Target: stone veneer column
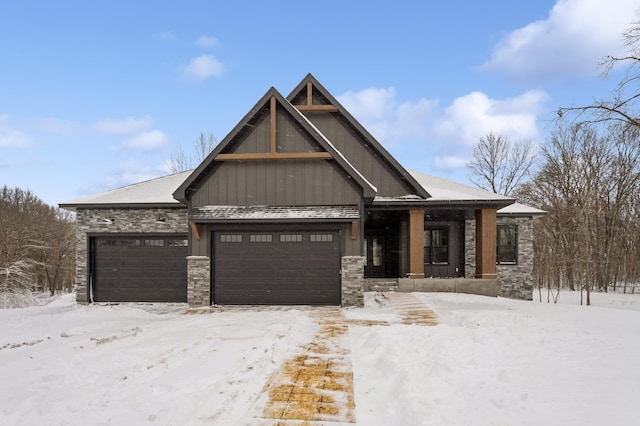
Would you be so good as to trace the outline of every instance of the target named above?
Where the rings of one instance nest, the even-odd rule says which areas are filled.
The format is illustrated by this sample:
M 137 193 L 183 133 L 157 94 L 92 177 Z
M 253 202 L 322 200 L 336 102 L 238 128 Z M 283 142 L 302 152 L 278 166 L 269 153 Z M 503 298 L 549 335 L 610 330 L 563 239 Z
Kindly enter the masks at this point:
M 206 256 L 187 256 L 187 301 L 190 306 L 209 306 L 211 302 L 210 281 L 210 258 Z
M 362 256 L 344 256 L 341 260 L 342 273 L 341 276 L 341 306 L 346 307 L 350 306 L 363 307 L 364 305 L 364 292 L 363 288 L 364 282 L 364 268 L 366 258 Z
M 470 279 L 475 278 L 476 264 L 476 224 L 475 219 L 466 219 L 464 232 L 465 236 L 464 244 L 465 268 L 465 278 Z

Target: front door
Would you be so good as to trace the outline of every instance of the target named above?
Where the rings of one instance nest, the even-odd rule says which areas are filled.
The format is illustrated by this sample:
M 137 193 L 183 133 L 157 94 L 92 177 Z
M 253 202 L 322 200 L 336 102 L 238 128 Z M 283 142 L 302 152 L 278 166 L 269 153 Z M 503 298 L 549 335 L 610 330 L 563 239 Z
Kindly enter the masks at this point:
M 366 277 L 370 277 L 372 278 L 385 276 L 385 237 L 377 235 L 373 236 L 367 236 L 365 239 L 366 263 L 364 272 Z

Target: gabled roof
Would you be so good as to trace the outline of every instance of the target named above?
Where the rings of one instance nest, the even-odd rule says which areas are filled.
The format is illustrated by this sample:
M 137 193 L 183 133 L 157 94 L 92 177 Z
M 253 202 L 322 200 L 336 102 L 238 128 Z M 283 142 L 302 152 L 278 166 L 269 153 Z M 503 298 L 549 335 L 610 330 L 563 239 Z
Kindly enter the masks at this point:
M 359 132 L 373 150 L 384 159 L 403 181 L 404 181 L 415 191 L 417 195 L 423 198 L 429 198 L 430 194 L 414 178 L 370 133 L 351 115 L 310 72 L 292 91 L 287 98 L 290 102 L 302 92 L 309 82 L 317 92 L 327 99 L 358 133 Z
M 97 194 L 68 201 L 60 204 L 60 207 L 70 210 L 74 210 L 77 208 L 93 208 L 98 207 L 103 208 L 150 207 L 184 207 L 181 203 L 172 197 L 172 192 L 179 187 L 191 171 L 184 172 L 161 177 L 111 190 Z
M 515 201 L 513 198 L 497 194 L 475 187 L 462 184 L 446 179 L 421 172 L 411 170 L 410 172 L 414 177 L 431 195 L 430 201 L 449 201 L 453 200 L 462 201 L 494 201 L 503 202 L 511 204 Z
M 73 200 L 60 204 L 61 208 L 72 210 L 79 208 L 171 207 L 185 207 L 171 196 L 173 192 L 194 171 L 190 170 L 184 172 L 137 183 L 98 194 Z M 374 203 L 400 203 L 405 204 L 415 202 L 424 205 L 444 203 L 475 202 L 512 203 L 498 210 L 498 215 L 511 216 L 541 217 L 547 214 L 545 211 L 518 203 L 513 203 L 513 199 L 438 177 L 411 170 L 412 175 L 434 196 L 426 201 L 414 195 L 385 199 L 377 196 Z M 195 214 L 202 214 L 202 219 L 211 218 L 213 213 L 231 218 L 278 218 L 322 218 L 329 219 L 358 217 L 358 211 L 351 212 L 352 207 L 345 206 L 309 207 L 278 207 L 252 206 L 244 207 L 232 206 L 202 206 Z
M 536 218 L 546 216 L 547 212 L 543 210 L 516 202 L 510 205 L 498 210 L 498 215 L 507 216 L 518 216 L 531 217 Z
M 236 137 L 252 131 L 253 127 L 251 123 L 263 107 L 269 102 L 271 98 L 275 98 L 277 104 L 290 114 L 300 127 L 306 131 L 317 144 L 330 154 L 332 159 L 361 187 L 365 198 L 373 199 L 377 190 L 359 171 L 355 169 L 333 145 L 314 125 L 272 86 L 256 104 L 206 158 L 187 178 L 177 189 L 173 195 L 177 200 L 186 203 L 189 197 L 188 191 L 201 180 L 206 178 L 215 166 L 217 156 L 222 153 L 235 141 Z

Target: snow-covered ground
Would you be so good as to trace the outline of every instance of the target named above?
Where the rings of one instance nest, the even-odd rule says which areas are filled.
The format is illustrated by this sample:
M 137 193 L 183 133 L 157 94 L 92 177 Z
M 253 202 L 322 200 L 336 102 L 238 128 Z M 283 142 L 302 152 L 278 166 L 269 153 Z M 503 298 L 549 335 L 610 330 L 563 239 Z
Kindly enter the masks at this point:
M 351 325 L 349 332 L 353 365 L 357 423 L 365 425 L 633 425 L 640 422 L 640 295 L 593 294 L 593 306 L 578 306 L 580 295 L 564 292 L 558 305 L 460 294 L 415 293 L 437 313 L 440 325 L 433 327 L 404 325 L 383 298 L 367 293 L 365 309 L 344 309 L 346 318 L 388 320 L 391 326 Z M 310 341 L 319 329 L 307 308 L 224 309 L 210 314 L 184 314 L 184 305 L 156 305 L 76 306 L 72 295 L 65 295 L 44 306 L 0 311 L 0 425 L 72 425 L 127 424 L 192 425 L 205 424 L 236 425 L 260 423 L 253 405 L 268 379 L 298 346 Z

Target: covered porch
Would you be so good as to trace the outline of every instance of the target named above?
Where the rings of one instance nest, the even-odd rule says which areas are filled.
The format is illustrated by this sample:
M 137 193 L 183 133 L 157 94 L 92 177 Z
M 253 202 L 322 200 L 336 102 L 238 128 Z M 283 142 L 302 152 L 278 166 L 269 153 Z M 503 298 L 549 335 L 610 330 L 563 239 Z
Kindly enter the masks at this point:
M 496 257 L 496 208 L 469 209 L 464 207 L 443 209 L 384 206 L 365 209 L 363 254 L 366 258 L 364 273 L 364 291 L 371 291 L 441 291 L 483 294 L 495 296 L 497 292 Z

